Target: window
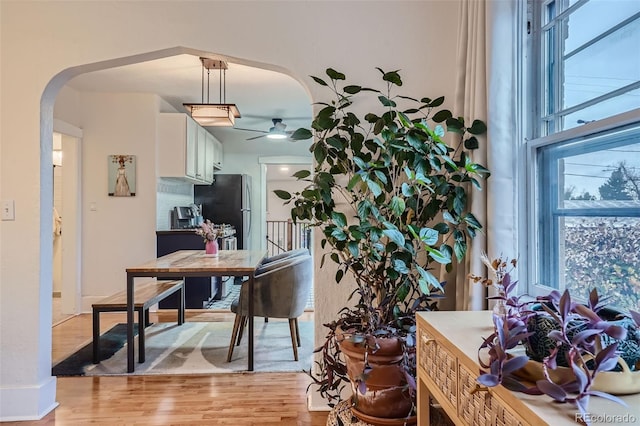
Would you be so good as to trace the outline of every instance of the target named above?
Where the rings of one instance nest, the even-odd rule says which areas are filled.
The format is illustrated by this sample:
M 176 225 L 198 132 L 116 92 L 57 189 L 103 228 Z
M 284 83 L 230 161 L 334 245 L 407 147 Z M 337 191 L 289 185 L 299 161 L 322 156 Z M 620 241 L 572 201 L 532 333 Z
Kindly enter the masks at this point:
M 595 286 L 601 295 L 610 296 L 614 305 L 624 309 L 638 309 L 640 298 L 640 55 L 640 2 L 623 0 L 549 0 L 532 2 L 532 80 L 534 108 L 531 114 L 530 152 L 533 156 L 530 188 L 535 188 L 531 210 L 535 216 L 531 238 L 535 241 L 534 282 L 539 286 L 570 290 L 572 294 L 584 299 Z

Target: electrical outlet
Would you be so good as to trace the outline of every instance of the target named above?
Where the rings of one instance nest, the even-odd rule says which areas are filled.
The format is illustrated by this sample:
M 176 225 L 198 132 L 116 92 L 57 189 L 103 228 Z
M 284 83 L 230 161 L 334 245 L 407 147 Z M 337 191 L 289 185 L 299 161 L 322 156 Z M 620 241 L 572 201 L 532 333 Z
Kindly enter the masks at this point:
M 4 221 L 10 221 L 15 220 L 15 205 L 14 200 L 2 200 L 1 207 L 1 219 Z

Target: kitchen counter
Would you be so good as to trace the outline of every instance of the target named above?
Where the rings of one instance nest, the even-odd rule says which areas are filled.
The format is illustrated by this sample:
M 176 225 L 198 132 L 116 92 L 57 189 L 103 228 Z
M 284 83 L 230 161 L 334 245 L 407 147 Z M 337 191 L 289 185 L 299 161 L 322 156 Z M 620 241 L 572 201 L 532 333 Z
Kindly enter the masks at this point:
M 155 235 L 180 235 L 187 234 L 191 233 L 195 235 L 195 231 L 200 227 L 196 228 L 173 229 L 169 230 L 157 230 Z M 235 229 L 232 228 L 227 230 L 219 237 L 222 238 L 235 235 L 236 233 Z
M 198 228 L 189 228 L 187 229 L 178 229 L 164 230 L 160 230 L 156 231 L 156 235 L 166 235 L 177 234 L 190 233 L 194 233 L 195 235 L 195 230 Z

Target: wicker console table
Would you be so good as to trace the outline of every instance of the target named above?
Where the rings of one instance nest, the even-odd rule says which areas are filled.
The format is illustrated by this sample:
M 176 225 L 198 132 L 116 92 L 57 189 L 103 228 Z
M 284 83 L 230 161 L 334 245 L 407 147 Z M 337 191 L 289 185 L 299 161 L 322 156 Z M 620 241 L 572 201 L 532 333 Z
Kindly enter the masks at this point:
M 554 404 L 547 395 L 535 396 L 512 392 L 501 386 L 486 389 L 477 387 L 476 382 L 479 370 L 476 356 L 483 337 L 489 336 L 493 330 L 490 311 L 437 311 L 421 313 L 417 315 L 418 329 L 417 335 L 418 347 L 418 425 L 423 426 L 429 425 L 430 398 L 436 400 L 448 416 L 458 425 L 577 425 L 579 416 L 577 409 L 572 404 Z M 640 394 L 620 397 L 626 402 L 627 407 L 602 398 L 590 397 L 589 410 L 592 423 L 625 424 L 640 424 Z

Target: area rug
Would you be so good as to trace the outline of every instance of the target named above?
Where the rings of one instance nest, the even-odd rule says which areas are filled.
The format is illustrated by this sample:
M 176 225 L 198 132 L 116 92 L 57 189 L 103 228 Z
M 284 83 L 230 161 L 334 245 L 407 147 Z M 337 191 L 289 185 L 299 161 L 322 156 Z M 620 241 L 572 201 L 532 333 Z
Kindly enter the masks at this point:
M 233 323 L 229 322 L 187 322 L 180 326 L 175 323 L 158 323 L 146 328 L 146 361 L 141 364 L 136 362 L 136 371 L 130 375 L 216 374 L 221 373 L 244 372 L 247 367 L 247 333 L 246 329 L 240 346 L 235 347 L 231 363 L 226 360 Z M 255 318 L 255 333 L 254 372 L 286 372 L 308 370 L 311 365 L 313 353 L 313 322 L 299 322 L 301 345 L 298 349 L 299 361 L 294 362 L 288 320 L 270 319 L 266 324 L 262 318 Z M 126 344 L 110 357 L 95 365 L 91 361 L 91 353 L 89 350 L 88 359 L 79 369 L 78 375 L 95 376 L 118 375 L 126 375 L 127 357 Z M 137 338 L 136 340 L 136 361 L 137 359 Z
M 52 376 L 73 376 L 84 375 L 84 368 L 93 365 L 93 350 L 92 343 L 89 343 L 62 361 L 53 366 L 52 371 Z M 114 355 L 117 351 L 123 347 L 126 341 L 126 332 L 127 334 L 126 324 L 117 324 L 102 335 L 100 342 L 99 360 L 105 360 Z M 137 324 L 136 323 L 133 330 L 137 336 Z

